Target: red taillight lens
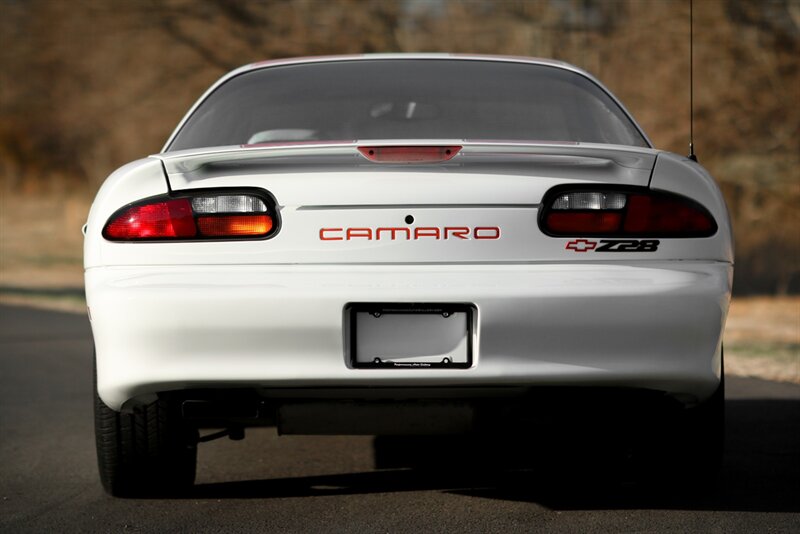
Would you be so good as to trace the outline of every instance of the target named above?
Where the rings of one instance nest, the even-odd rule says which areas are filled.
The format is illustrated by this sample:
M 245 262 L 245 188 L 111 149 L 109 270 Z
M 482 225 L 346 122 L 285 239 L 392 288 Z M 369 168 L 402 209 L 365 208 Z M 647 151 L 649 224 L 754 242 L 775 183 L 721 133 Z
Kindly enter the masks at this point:
M 713 218 L 707 210 L 692 200 L 675 194 L 647 191 L 580 191 L 559 192 L 556 196 L 547 198 L 540 225 L 544 232 L 553 236 L 576 237 L 590 236 L 621 237 L 633 236 L 644 237 L 708 237 L 716 232 L 717 226 Z
M 716 225 L 709 213 L 687 200 L 676 197 L 639 195 L 629 195 L 624 227 L 624 233 L 641 234 L 688 234 L 711 235 L 716 231 Z
M 600 212 L 596 213 L 578 212 L 573 213 L 569 212 L 559 212 L 555 211 L 548 214 L 547 219 L 547 223 L 548 229 L 555 233 L 578 234 L 584 234 L 588 231 L 593 232 L 615 232 L 619 230 L 622 218 L 621 213 L 615 212 Z
M 382 163 L 426 163 L 441 162 L 450 160 L 461 150 L 462 146 L 373 146 L 371 147 L 358 147 L 359 152 L 364 156 L 371 161 Z
M 275 233 L 274 203 L 259 195 L 243 193 L 228 194 L 224 193 L 214 194 L 204 193 L 177 198 L 160 197 L 147 200 L 124 209 L 111 217 L 103 230 L 103 236 L 110 241 L 188 240 L 268 237 Z
M 175 238 L 193 238 L 197 233 L 190 201 L 186 198 L 181 198 L 133 206 L 111 219 L 104 229 L 104 236 L 111 240 L 129 240 Z

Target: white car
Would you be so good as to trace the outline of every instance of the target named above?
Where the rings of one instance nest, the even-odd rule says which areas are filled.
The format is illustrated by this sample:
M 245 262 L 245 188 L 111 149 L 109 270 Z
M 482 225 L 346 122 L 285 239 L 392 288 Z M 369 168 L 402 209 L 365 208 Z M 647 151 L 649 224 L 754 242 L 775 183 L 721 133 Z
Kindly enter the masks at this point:
M 647 420 L 673 438 L 662 452 L 679 466 L 702 470 L 719 463 L 722 447 L 724 392 L 721 338 L 730 298 L 733 264 L 731 227 L 722 195 L 711 176 L 692 159 L 656 149 L 619 101 L 591 75 L 565 63 L 537 59 L 436 54 L 317 57 L 256 63 L 226 74 L 197 101 L 159 153 L 124 165 L 106 180 L 93 203 L 85 232 L 86 293 L 96 351 L 96 429 L 100 476 L 106 491 L 114 495 L 150 494 L 192 485 L 199 442 L 224 434 L 239 439 L 247 426 L 276 425 L 282 434 L 420 434 L 535 431 L 565 408 L 575 425 L 584 416 L 625 415 L 636 430 Z M 198 429 L 225 429 L 201 438 Z

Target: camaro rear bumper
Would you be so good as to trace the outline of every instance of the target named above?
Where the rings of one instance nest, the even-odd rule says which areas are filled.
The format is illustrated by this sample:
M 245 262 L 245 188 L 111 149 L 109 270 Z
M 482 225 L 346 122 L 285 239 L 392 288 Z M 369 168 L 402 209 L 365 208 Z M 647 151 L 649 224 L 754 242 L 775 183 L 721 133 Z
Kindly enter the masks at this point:
M 304 265 L 97 267 L 86 270 L 86 291 L 97 355 L 98 394 L 109 407 L 119 410 L 137 399 L 160 392 L 206 388 L 309 389 L 333 391 L 340 388 L 585 387 L 632 388 L 664 392 L 687 406 L 705 400 L 714 392 L 720 381 L 721 337 L 730 298 L 732 266 L 725 262 L 645 261 L 623 265 L 608 263 L 473 265 Z M 475 307 L 470 366 L 464 369 L 416 368 L 404 369 L 354 368 L 347 347 L 346 308 L 352 303 L 461 303 Z

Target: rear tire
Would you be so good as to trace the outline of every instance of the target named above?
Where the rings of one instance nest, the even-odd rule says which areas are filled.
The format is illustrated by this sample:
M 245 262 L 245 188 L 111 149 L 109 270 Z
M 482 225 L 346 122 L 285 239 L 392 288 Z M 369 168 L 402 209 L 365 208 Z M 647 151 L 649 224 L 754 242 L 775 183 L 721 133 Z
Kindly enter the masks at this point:
M 683 448 L 679 448 L 679 461 L 683 462 L 682 471 L 687 474 L 689 479 L 699 484 L 710 484 L 715 482 L 721 468 L 724 454 L 725 428 L 725 381 L 723 375 L 717 389 L 711 397 L 702 404 L 690 410 L 686 415 L 686 423 Z
M 96 446 L 100 478 L 105 491 L 112 496 L 153 496 L 173 494 L 185 491 L 194 484 L 197 451 L 196 444 L 197 430 L 184 426 L 176 406 L 161 399 L 135 408 L 131 414 L 117 412 L 109 408 L 99 397 L 95 386 L 94 404 Z
M 702 491 L 716 484 L 722 465 L 724 454 L 725 430 L 725 382 L 723 369 L 719 386 L 709 399 L 697 406 L 686 410 L 664 424 L 661 429 L 650 436 L 650 445 L 645 447 L 644 462 L 643 482 L 647 485 L 665 486 L 669 488 L 679 486 L 686 491 Z

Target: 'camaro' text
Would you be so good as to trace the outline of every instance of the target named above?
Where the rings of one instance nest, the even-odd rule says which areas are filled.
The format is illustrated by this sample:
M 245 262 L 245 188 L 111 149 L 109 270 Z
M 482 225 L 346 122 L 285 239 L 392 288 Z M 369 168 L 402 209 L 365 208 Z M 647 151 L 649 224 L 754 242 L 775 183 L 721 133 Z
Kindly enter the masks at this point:
M 320 228 L 319 233 L 319 239 L 325 241 L 354 240 L 358 239 L 371 240 L 420 240 L 424 239 L 441 240 L 453 239 L 458 240 L 495 240 L 500 239 L 501 231 L 499 227 L 493 226 L 491 227 L 382 227 L 373 228 L 367 227 L 345 228 Z

